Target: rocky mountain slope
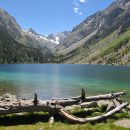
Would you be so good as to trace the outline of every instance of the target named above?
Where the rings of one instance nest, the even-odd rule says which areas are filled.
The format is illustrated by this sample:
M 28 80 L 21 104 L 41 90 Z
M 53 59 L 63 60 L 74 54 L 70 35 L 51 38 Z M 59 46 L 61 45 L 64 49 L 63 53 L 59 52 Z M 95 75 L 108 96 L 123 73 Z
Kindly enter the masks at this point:
M 81 63 L 90 64 L 88 63 L 97 64 L 117 64 L 130 65 L 130 7 L 130 0 L 117 0 L 112 3 L 109 7 L 103 10 L 99 11 L 92 15 L 88 17 L 82 22 L 80 24 L 73 28 L 73 30 L 69 32 L 67 31 L 56 34 L 52 34 L 46 37 L 37 33 L 32 28 L 28 30 L 24 30 L 17 24 L 16 20 L 5 11 L 0 9 L 0 49 L 1 50 L 0 57 L 2 57 L 0 62 L 6 62 L 8 63 L 13 62 L 17 59 L 15 63 L 23 62 L 21 63 L 28 62 L 38 62 L 43 63 L 47 62 L 56 63 L 54 62 L 61 63 Z M 11 53 L 11 57 L 16 57 L 18 54 L 19 60 L 16 58 L 13 58 L 10 61 L 8 57 Z
M 0 50 L 1 48 L 0 59 L 1 57 L 0 63 L 23 63 L 44 62 L 50 62 L 50 56 L 54 57 L 53 56 L 53 48 L 54 48 L 56 44 L 43 36 L 37 34 L 32 30 L 31 29 L 28 31 L 23 31 L 19 25 L 17 24 L 16 20 L 5 11 L 1 9 L 0 10 Z M 16 54 L 18 58 L 19 56 L 19 61 L 16 57 Z M 41 56 L 41 60 L 40 58 Z
M 65 38 L 69 36 L 70 32 L 68 31 L 63 31 L 65 32 L 61 32 L 57 34 L 50 34 L 47 38 L 52 41 L 56 43 L 57 44 L 59 44 L 63 42 Z
M 117 0 L 104 10 L 100 11 L 89 17 L 80 24 L 73 29 L 69 36 L 65 39 L 64 39 L 63 43 L 59 45 L 56 49 L 56 53 L 59 55 L 64 55 L 60 57 L 62 62 L 67 63 L 84 63 L 115 64 L 129 64 L 130 60 L 129 56 L 130 56 L 129 48 L 130 42 L 129 43 L 130 31 L 129 32 L 130 24 L 130 1 L 128 0 Z
M 6 29 L 2 28 L 0 28 L 0 63 L 50 63 L 54 58 L 52 54 L 50 53 L 44 53 L 44 54 L 38 49 L 32 47 L 26 46 L 20 43 L 15 40 L 14 39 L 7 31 Z

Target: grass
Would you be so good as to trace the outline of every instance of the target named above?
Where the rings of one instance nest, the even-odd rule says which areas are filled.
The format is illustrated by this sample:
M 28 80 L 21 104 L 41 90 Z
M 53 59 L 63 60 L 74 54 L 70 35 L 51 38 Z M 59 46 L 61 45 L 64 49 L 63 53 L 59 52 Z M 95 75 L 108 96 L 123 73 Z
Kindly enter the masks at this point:
M 127 44 L 130 40 L 130 30 L 128 31 L 122 35 L 114 41 L 109 45 L 105 46 L 105 48 L 103 48 L 101 55 L 102 56 L 108 54 L 113 51 L 117 50 L 119 48 L 123 45 Z
M 87 123 L 82 125 L 78 124 L 77 125 L 71 124 L 68 123 L 65 119 L 61 117 L 56 115 L 55 118 L 55 123 L 51 125 L 48 122 L 50 116 L 48 113 L 44 113 L 42 112 L 40 113 L 25 113 L 24 115 L 20 115 L 18 116 L 14 115 L 0 116 L 0 130 L 130 130 L 130 129 L 127 129 L 114 125 L 113 121 L 123 118 L 130 118 L 128 114 L 126 113 L 118 113 L 116 114 L 108 120 L 101 123 L 92 123 L 94 124 Z M 85 111 L 78 109 L 76 109 L 71 112 L 71 113 L 75 114 L 73 115 L 84 117 L 82 116 L 86 115 Z M 90 115 L 94 116 L 101 115 L 101 111 L 104 111 L 104 108 L 100 110 L 96 108 L 97 111 L 95 113 L 93 112 L 88 111 L 88 116 L 87 114 L 88 118 Z
M 104 123 L 99 123 L 95 125 L 89 124 L 89 123 L 82 125 L 74 125 L 66 124 L 59 122 L 55 123 L 52 125 L 51 125 L 48 123 L 42 123 L 40 122 L 35 124 L 29 125 L 20 125 L 16 126 L 0 127 L 0 130 L 130 130 L 130 129 L 126 129 L 121 127 L 115 126 L 112 122 Z
M 119 38 L 117 38 L 105 46 L 101 48 L 101 50 L 95 55 L 91 58 L 91 61 L 94 61 L 98 59 L 102 58 L 107 55 L 113 52 L 114 53 L 116 53 L 118 50 L 119 49 L 123 46 L 125 46 L 130 40 L 130 30 L 129 30 L 123 34 L 119 36 L 117 37 Z M 126 49 L 126 50 L 123 51 L 121 55 L 123 56 L 128 53 L 129 53 L 130 50 L 128 46 Z M 110 60 L 112 61 L 108 61 L 112 63 L 118 59 L 115 58 L 117 57 L 113 55 L 113 58 L 112 56 Z M 102 41 L 103 43 L 103 40 L 106 40 L 107 42 L 107 38 L 103 39 Z M 98 45 L 100 43 L 102 43 L 100 42 L 98 43 L 96 44 Z M 108 36 L 111 37 L 111 36 L 112 35 Z

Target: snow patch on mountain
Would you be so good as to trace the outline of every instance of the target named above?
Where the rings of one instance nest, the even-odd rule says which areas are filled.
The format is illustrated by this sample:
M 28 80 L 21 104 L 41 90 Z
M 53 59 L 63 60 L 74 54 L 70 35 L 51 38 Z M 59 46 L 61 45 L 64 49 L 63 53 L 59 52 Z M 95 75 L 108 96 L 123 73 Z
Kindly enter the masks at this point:
M 62 41 L 71 33 L 69 31 L 65 31 L 57 34 L 50 34 L 47 38 L 51 40 L 52 41 L 54 41 L 57 45 L 61 43 L 62 43 Z
M 23 29 L 23 32 L 37 39 L 40 39 L 45 41 L 54 43 L 55 44 L 59 44 L 59 38 L 57 37 L 54 39 L 50 39 L 40 34 L 38 34 L 32 29 L 27 30 Z

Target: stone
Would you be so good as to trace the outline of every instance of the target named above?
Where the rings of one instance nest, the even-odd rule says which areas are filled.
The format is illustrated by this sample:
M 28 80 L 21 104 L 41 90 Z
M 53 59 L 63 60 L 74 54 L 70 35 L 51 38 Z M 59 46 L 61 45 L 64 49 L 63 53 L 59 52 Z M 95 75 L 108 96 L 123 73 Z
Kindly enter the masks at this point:
M 128 111 L 128 115 L 130 116 L 130 111 Z
M 14 115 L 19 116 L 23 116 L 25 114 L 23 113 L 17 113 Z
M 103 100 L 100 100 L 102 101 L 98 101 L 98 105 L 99 107 L 106 106 L 107 107 L 110 103 L 110 101 L 106 100 L 107 101 Z
M 84 108 L 84 111 L 88 112 L 89 111 L 94 111 L 96 109 L 92 108 Z
M 130 128 L 130 119 L 121 119 L 123 120 L 116 121 L 114 124 L 118 126 L 120 126 L 126 128 Z
M 16 96 L 8 93 L 7 93 L 3 95 L 3 98 L 10 98 L 13 99 L 11 98 L 16 99 Z
M 79 105 L 73 105 L 71 106 L 66 106 L 65 109 L 67 110 L 71 110 L 79 108 L 80 110 L 81 106 Z
M 128 108 L 129 112 L 130 110 L 130 103 L 127 108 Z
M 0 111 L 4 111 L 5 109 L 4 108 L 0 108 Z
M 8 93 L 6 94 L 5 94 L 1 97 L 1 101 L 10 102 L 11 101 L 12 102 L 17 100 L 17 99 L 15 95 L 12 95 Z

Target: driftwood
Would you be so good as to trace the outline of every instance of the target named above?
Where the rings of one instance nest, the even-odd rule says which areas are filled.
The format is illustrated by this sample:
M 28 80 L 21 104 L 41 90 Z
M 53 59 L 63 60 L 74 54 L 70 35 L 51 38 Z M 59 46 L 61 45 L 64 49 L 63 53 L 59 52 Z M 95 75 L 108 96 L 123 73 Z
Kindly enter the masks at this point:
M 82 103 L 80 104 L 81 108 L 90 108 L 97 107 L 98 106 L 97 102 L 84 102 L 86 103 Z
M 107 100 L 116 99 L 121 96 L 127 93 L 123 91 L 124 92 L 113 93 L 101 95 L 86 97 L 85 96 L 85 92 L 82 88 L 82 92 L 81 96 L 64 99 L 59 99 L 45 100 L 47 101 L 42 100 L 38 100 L 37 94 L 36 93 L 34 99 L 27 100 L 25 99 L 19 99 L 15 96 L 9 95 L 11 94 L 6 94 L 0 97 L 0 115 L 4 115 L 17 113 L 30 112 L 48 112 L 52 115 L 53 114 L 59 114 L 66 118 L 69 121 L 73 123 L 82 123 L 94 121 L 97 121 L 101 119 L 107 118 L 110 116 L 126 107 L 128 104 L 129 103 L 124 103 L 118 104 L 118 106 L 112 110 L 105 114 L 100 116 L 88 118 L 79 118 L 69 114 L 65 109 L 64 107 L 74 105 L 78 105 L 82 108 L 96 107 L 97 105 L 97 103 L 95 102 L 102 100 Z
M 123 92 L 113 93 L 107 94 L 94 96 L 86 97 L 84 100 L 84 102 L 88 102 L 102 100 L 108 100 L 116 98 L 126 94 L 126 92 L 125 91 L 121 91 Z M 74 97 L 71 99 L 77 100 L 81 98 L 81 96 L 77 96 L 79 97 Z
M 64 106 L 75 105 L 76 104 L 77 105 L 81 103 L 81 101 L 84 102 L 89 102 L 93 101 L 91 102 L 95 101 L 104 100 L 108 100 L 116 98 L 126 94 L 126 93 L 124 90 L 123 92 L 113 93 L 101 95 L 86 97 L 84 98 L 86 99 L 82 99 L 81 96 L 69 98 L 70 99 L 52 99 L 52 103 L 55 104 L 55 100 L 59 105 L 66 107 Z
M 38 102 L 37 95 L 35 92 L 34 102 L 33 100 L 34 106 L 37 106 L 39 101 Z
M 34 107 L 32 104 L 32 106 L 30 105 L 28 106 L 15 107 L 11 107 L 8 109 L 2 109 L 4 108 L 0 109 L 0 115 L 4 115 L 17 113 L 30 112 L 45 112 L 54 113 L 52 112 L 57 113 L 58 113 L 58 112 L 61 107 L 59 106 L 60 107 L 48 106 L 44 105 L 46 106 L 41 105 L 43 106 L 39 105 Z
M 70 114 L 64 109 L 60 109 L 60 114 L 70 122 L 73 123 L 79 123 L 80 124 L 88 122 L 93 122 L 101 120 L 106 119 L 116 113 L 120 111 L 124 108 L 128 106 L 130 104 L 128 103 L 124 103 L 118 107 L 103 115 L 89 118 L 79 118 L 74 116 Z

